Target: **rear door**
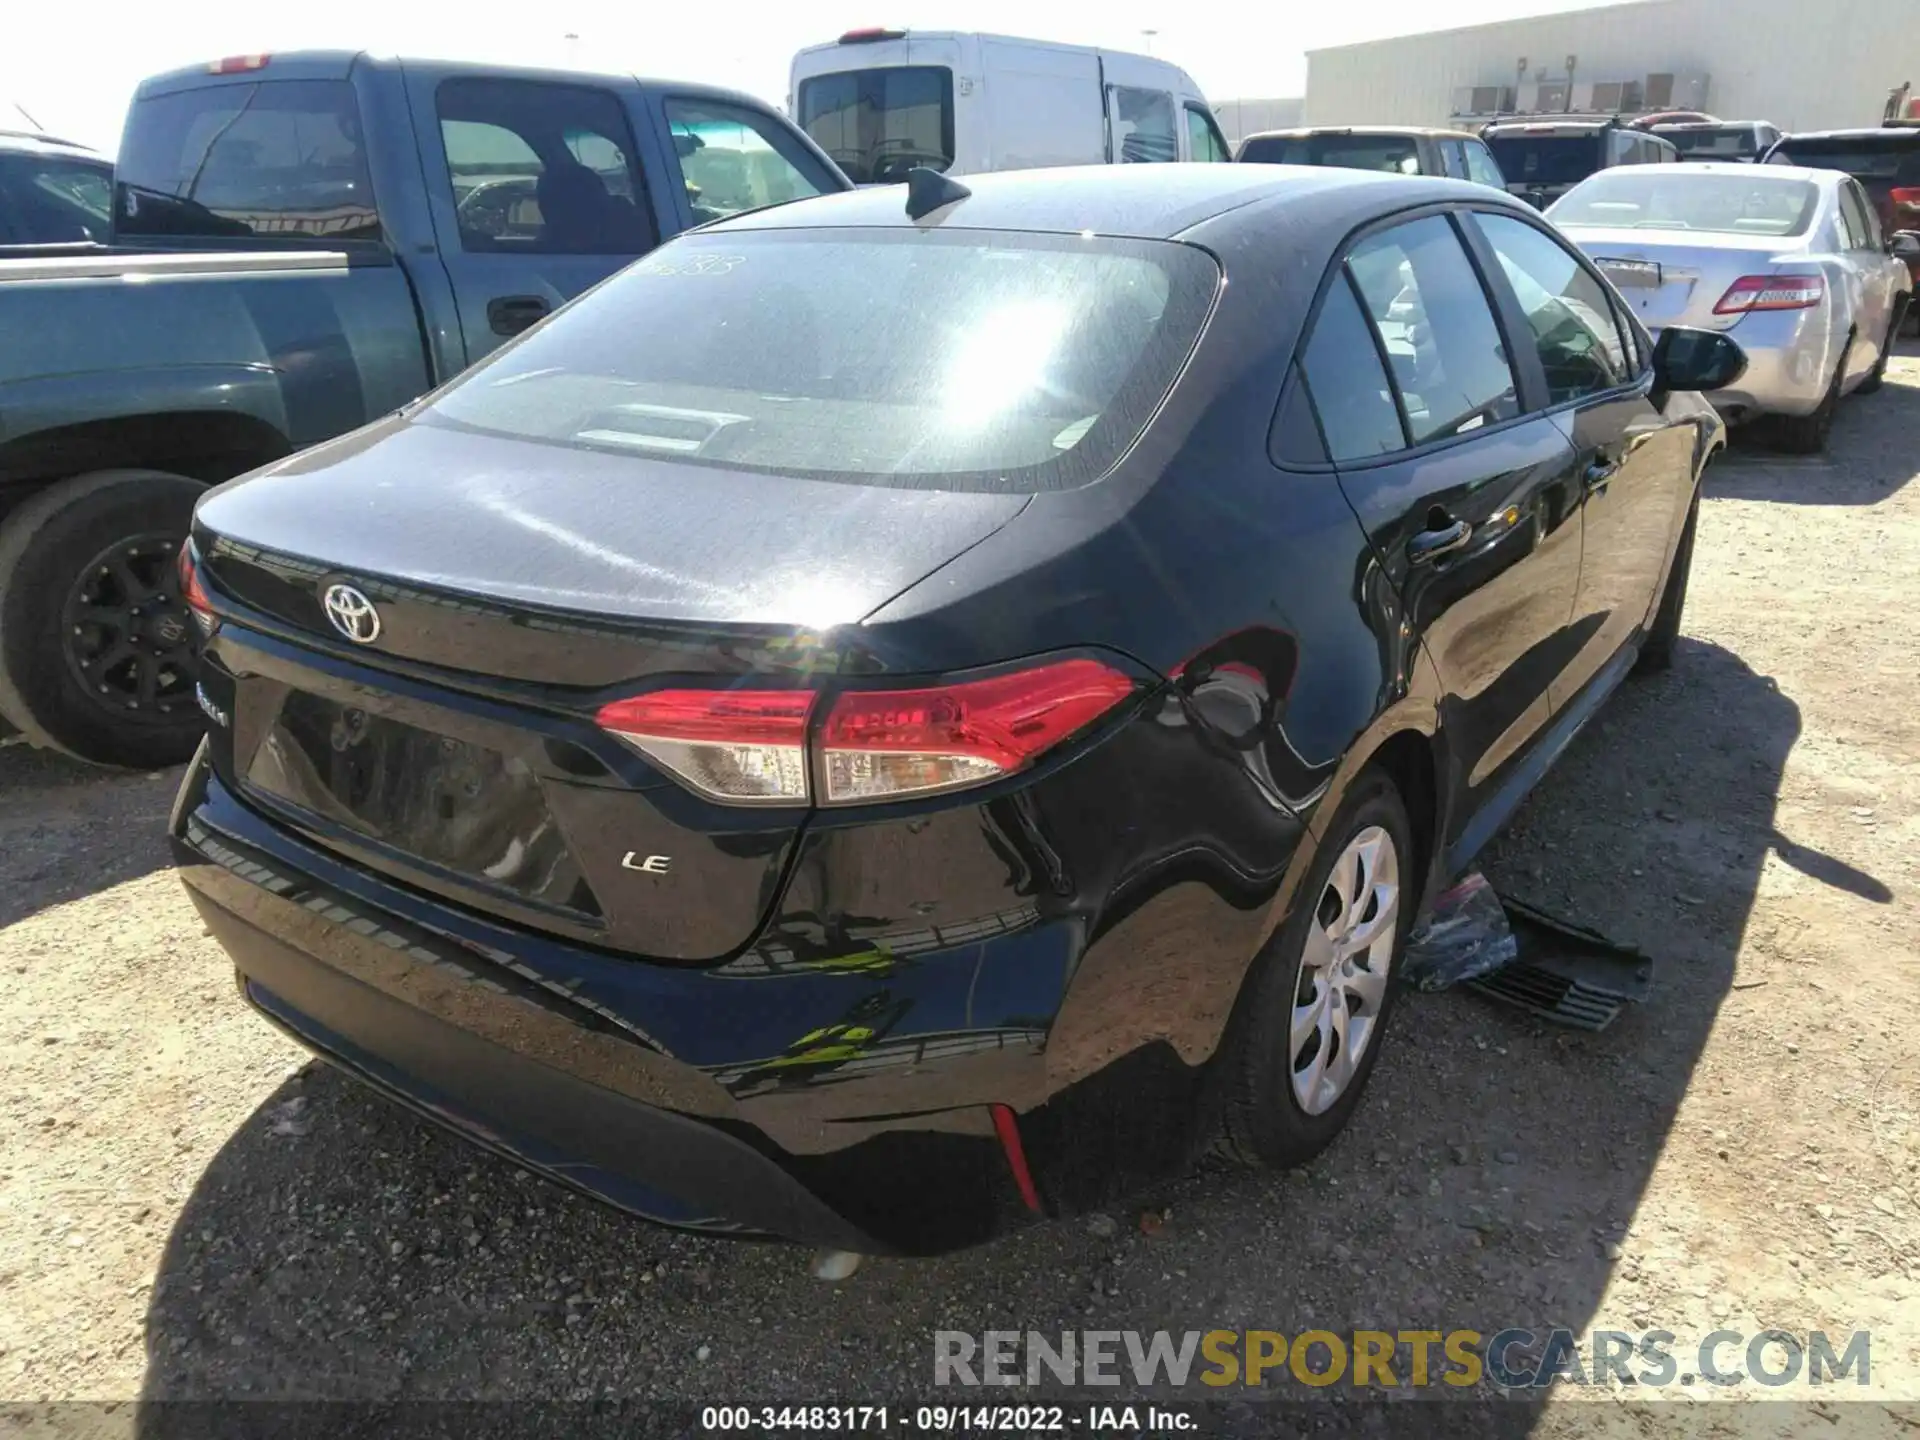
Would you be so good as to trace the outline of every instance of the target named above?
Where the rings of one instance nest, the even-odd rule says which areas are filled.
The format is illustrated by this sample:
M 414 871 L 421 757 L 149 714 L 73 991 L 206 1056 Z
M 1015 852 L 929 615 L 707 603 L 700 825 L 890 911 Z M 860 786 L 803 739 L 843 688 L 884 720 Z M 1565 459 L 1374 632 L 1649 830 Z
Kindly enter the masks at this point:
M 1578 489 L 1570 443 L 1550 418 L 1527 414 L 1530 406 L 1474 261 L 1449 213 L 1436 211 L 1375 230 L 1359 239 L 1325 288 L 1301 366 L 1338 478 L 1444 687 L 1441 715 L 1458 805 L 1446 839 L 1454 842 L 1550 718 L 1549 688 L 1573 656 L 1568 630 L 1580 565 Z
M 442 259 L 453 287 L 469 364 L 658 243 L 655 187 L 665 177 L 644 174 L 636 135 L 622 94 L 606 85 L 587 82 L 448 74 L 409 68 L 406 86 L 427 174 L 430 205 Z
M 1570 627 L 1574 652 L 1555 680 L 1554 708 L 1570 705 L 1585 686 L 1626 658 L 1621 653 L 1649 616 L 1674 536 L 1692 496 L 1695 433 L 1691 425 L 1671 424 L 1651 399 L 1651 359 L 1603 280 L 1574 249 L 1552 232 L 1511 214 L 1476 212 L 1471 221 L 1495 261 L 1507 292 L 1518 343 L 1530 348 L 1544 382 L 1546 409 L 1574 447 L 1583 537 L 1578 596 Z
M 1891 316 L 1896 294 L 1897 265 L 1887 256 L 1879 220 L 1860 183 L 1850 178 L 1840 186 L 1840 200 L 1844 234 L 1848 248 L 1844 254 L 1847 290 L 1851 308 L 1850 321 L 1854 338 L 1848 361 L 1848 381 L 1856 381 L 1872 370 L 1890 336 Z

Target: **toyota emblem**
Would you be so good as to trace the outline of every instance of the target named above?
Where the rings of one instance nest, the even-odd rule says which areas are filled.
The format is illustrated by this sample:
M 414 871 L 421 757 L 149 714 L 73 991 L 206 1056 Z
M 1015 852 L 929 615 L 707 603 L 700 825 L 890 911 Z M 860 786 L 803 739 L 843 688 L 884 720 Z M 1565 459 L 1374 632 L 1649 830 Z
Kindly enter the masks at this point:
M 378 638 L 381 630 L 381 619 L 373 604 L 360 590 L 345 584 L 334 584 L 327 589 L 322 600 L 328 619 L 341 634 L 357 644 L 369 644 Z

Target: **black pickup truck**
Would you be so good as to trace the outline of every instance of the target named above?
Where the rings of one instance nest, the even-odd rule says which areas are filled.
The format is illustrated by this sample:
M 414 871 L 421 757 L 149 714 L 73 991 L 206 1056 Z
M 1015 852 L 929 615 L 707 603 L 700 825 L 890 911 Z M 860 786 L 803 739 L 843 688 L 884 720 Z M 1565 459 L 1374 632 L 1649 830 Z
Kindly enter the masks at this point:
M 131 109 L 118 156 L 110 242 L 0 251 L 0 714 L 30 740 L 96 762 L 150 767 L 186 758 L 202 721 L 187 664 L 190 618 L 178 597 L 174 560 L 200 490 L 396 410 L 668 237 L 727 214 L 851 186 L 806 135 L 765 104 L 733 91 L 619 75 L 522 70 L 315 52 L 238 58 L 145 81 Z M 672 336 L 634 336 L 635 345 L 672 343 Z

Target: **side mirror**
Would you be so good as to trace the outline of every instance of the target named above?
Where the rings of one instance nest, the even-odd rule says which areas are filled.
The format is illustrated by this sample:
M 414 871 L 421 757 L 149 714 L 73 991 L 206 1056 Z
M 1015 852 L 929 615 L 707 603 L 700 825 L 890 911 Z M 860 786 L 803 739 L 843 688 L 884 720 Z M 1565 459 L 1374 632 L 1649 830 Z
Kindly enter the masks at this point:
M 1920 232 L 1903 230 L 1894 232 L 1888 239 L 1888 253 L 1893 256 L 1910 262 L 1920 257 Z
M 1724 333 L 1674 326 L 1663 330 L 1654 350 L 1653 363 L 1657 386 L 1664 391 L 1712 392 L 1725 388 L 1738 380 L 1747 368 L 1747 358 L 1742 348 Z

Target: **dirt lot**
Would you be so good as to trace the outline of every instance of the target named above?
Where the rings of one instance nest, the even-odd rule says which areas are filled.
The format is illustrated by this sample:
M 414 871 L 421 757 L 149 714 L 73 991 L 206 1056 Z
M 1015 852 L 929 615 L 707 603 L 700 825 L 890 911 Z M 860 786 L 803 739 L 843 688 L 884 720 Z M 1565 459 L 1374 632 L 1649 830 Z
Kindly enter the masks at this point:
M 1847 403 L 1830 460 L 1789 460 L 1743 444 L 1709 484 L 1682 653 L 1670 677 L 1629 686 L 1582 737 L 1487 861 L 1502 888 L 1604 929 L 1659 956 L 1657 995 L 1599 1037 L 1558 1031 L 1460 993 L 1410 998 L 1356 1125 L 1322 1162 L 1293 1176 L 1199 1175 L 1153 1197 L 1172 1217 L 1148 1236 L 1126 1215 L 1046 1226 L 991 1249 L 931 1263 L 875 1262 L 839 1288 L 805 1280 L 799 1251 L 675 1236 L 624 1219 L 450 1140 L 320 1068 L 240 1006 L 224 961 L 167 872 L 161 833 L 174 777 L 102 777 L 14 747 L 0 757 L 0 1398 L 599 1396 L 874 1401 L 927 1395 L 934 1328 L 1536 1327 L 1874 1331 L 1870 1387 L 1844 1386 L 1846 1434 L 1914 1433 L 1920 1364 L 1920 1060 L 1914 1040 L 1920 965 L 1920 643 L 1914 617 L 1920 533 L 1920 361 L 1907 358 L 1884 393 Z M 1616 1403 L 1509 1407 L 1538 1433 L 1680 1429 L 1693 1406 L 1637 1409 Z M 1753 1400 L 1751 1383 L 1713 1397 Z M 1795 1430 L 1811 1410 L 1771 1418 Z

